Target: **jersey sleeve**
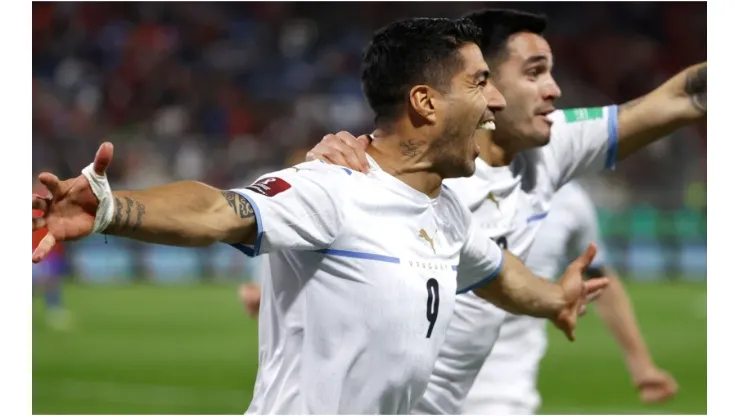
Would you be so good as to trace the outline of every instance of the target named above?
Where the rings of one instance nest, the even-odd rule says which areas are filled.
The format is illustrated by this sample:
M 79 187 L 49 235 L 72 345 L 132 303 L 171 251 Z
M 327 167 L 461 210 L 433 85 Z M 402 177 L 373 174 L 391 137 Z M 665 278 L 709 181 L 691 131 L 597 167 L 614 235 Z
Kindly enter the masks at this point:
M 571 201 L 571 209 L 575 210 L 572 216 L 578 222 L 571 237 L 571 240 L 568 245 L 568 257 L 570 261 L 574 260 L 585 251 L 590 243 L 595 243 L 597 246 L 597 253 L 593 260 L 589 269 L 598 269 L 604 267 L 607 262 L 607 257 L 606 248 L 601 238 L 596 209 L 591 201 L 587 196 L 583 196 L 580 201 Z
M 474 221 L 471 221 L 467 237 L 463 245 L 460 259 L 460 263 L 457 270 L 457 294 L 468 292 L 484 285 L 496 277 L 499 273 L 503 264 L 504 255 L 502 249 L 492 240 L 486 237 Z
M 598 172 L 604 169 L 614 169 L 616 165 L 618 134 L 618 108 L 615 104 L 611 106 L 558 110 L 550 116 L 553 122 L 550 143 L 542 149 L 550 159 L 552 180 L 557 188 L 578 176 L 585 174 Z
M 264 175 L 252 184 L 248 186 L 231 190 L 247 199 L 253 208 L 258 228 L 256 241 L 253 246 L 238 244 L 233 246 L 250 256 L 284 250 L 314 250 L 326 248 L 335 240 L 341 229 L 344 218 L 343 204 L 347 194 L 350 170 L 316 161 L 305 163 L 280 171 Z

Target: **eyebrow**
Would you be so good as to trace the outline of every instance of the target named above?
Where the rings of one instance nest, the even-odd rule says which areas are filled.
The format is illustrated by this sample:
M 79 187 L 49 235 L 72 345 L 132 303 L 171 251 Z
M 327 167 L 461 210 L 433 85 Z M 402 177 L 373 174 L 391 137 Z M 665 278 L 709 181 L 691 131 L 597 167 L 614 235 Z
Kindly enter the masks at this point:
M 526 59 L 523 64 L 525 66 L 531 64 L 543 62 L 547 63 L 549 61 L 548 60 L 547 56 L 543 55 L 535 55 Z

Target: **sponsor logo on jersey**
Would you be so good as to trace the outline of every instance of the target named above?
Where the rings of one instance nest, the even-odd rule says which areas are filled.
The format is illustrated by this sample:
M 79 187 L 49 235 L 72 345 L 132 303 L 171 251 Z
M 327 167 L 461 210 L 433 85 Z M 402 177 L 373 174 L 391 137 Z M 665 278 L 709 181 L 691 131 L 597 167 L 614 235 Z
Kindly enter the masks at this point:
M 423 228 L 419 232 L 419 237 L 423 238 L 424 239 L 430 244 L 433 251 L 436 255 L 436 251 L 433 240 Z
M 499 202 L 496 198 L 494 194 L 491 192 L 490 191 L 486 199 L 488 199 L 494 203 L 495 203 L 496 207 L 499 208 Z
M 268 197 L 272 197 L 291 188 L 290 184 L 281 178 L 273 177 L 268 177 L 260 180 L 245 188 L 253 191 L 257 193 Z

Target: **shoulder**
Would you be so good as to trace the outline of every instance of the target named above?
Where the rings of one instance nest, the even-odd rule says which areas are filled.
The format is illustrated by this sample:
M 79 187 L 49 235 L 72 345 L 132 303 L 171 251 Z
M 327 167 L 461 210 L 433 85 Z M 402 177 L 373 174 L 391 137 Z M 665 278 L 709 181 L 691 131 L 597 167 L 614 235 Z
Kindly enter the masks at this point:
M 346 168 L 317 161 L 311 161 L 280 170 L 264 174 L 252 183 L 244 188 L 265 196 L 272 196 L 290 190 L 300 192 L 312 189 L 322 189 L 328 191 L 337 191 L 337 196 L 342 196 L 338 191 L 347 189 L 350 183 L 358 180 L 361 174 Z
M 469 227 L 472 220 L 472 215 L 470 210 L 460 197 L 458 192 L 443 182 L 441 192 L 438 201 L 440 211 L 445 216 L 445 220 L 450 225 L 463 231 Z
M 278 174 L 281 176 L 317 178 L 327 178 L 339 181 L 345 181 L 349 178 L 359 178 L 362 174 L 345 167 L 331 164 L 316 160 L 316 161 L 305 162 L 292 166 L 271 174 L 263 175 L 263 177 Z

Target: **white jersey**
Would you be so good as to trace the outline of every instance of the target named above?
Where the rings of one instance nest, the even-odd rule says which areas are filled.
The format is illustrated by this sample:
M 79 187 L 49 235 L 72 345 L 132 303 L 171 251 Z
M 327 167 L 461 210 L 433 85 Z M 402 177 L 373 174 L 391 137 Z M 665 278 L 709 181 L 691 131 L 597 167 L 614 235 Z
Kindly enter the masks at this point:
M 536 387 L 539 364 L 547 349 L 546 320 L 522 315 L 507 314 L 494 347 L 481 369 L 463 405 L 461 414 L 505 414 L 534 414 L 540 406 L 540 397 Z M 526 264 L 534 273 L 551 280 L 557 279 L 571 261 L 575 260 L 592 242 L 597 243 L 599 250 L 590 267 L 597 268 L 605 264 L 605 246 L 601 244 L 596 210 L 586 192 L 573 181 L 564 186 L 555 194 L 548 217 L 544 220 L 529 253 Z
M 236 246 L 250 256 L 267 253 L 263 270 L 259 322 L 259 366 L 253 398 L 247 414 L 407 414 L 424 391 L 451 317 L 456 294 L 495 277 L 503 262 L 503 252 L 473 225 L 470 212 L 446 186 L 437 198 L 429 198 L 386 173 L 374 163 L 369 176 L 320 162 L 309 162 L 263 177 L 247 188 L 232 190 L 247 198 L 254 208 L 259 233 L 254 246 Z
M 507 167 L 491 167 L 478 158 L 476 172 L 472 177 L 446 180 L 445 184 L 454 190 L 469 208 L 485 234 L 525 262 L 542 219 L 548 215 L 552 198 L 558 189 L 573 178 L 583 174 L 599 172 L 606 167 L 613 168 L 616 162 L 617 140 L 617 106 L 582 109 L 572 109 L 557 111 L 550 116 L 553 121 L 549 145 L 520 153 Z M 470 292 L 457 296 L 453 318 L 426 392 L 414 409 L 414 413 L 427 414 L 459 414 L 462 405 L 480 369 L 498 337 L 499 330 L 506 313 Z

